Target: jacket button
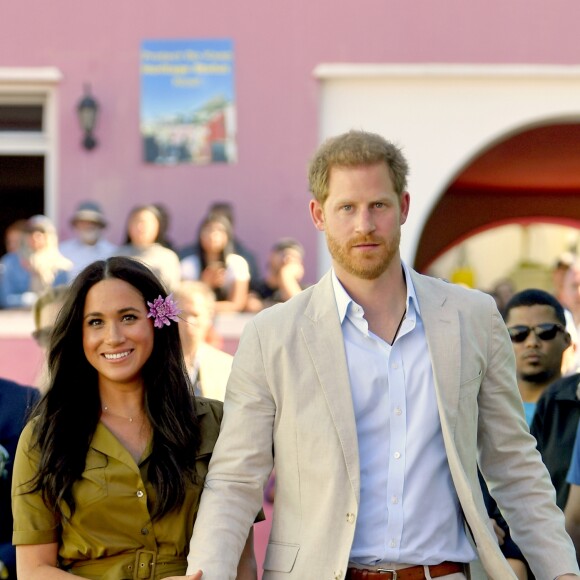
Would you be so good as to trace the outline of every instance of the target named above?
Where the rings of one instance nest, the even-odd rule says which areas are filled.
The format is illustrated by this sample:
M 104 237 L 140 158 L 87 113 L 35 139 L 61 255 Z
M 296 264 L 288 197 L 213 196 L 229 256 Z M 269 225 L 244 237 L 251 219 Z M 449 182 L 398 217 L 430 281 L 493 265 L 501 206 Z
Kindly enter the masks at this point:
M 141 534 L 144 535 L 148 535 L 149 531 L 147 528 L 142 528 L 141 530 Z
M 142 498 L 144 496 L 144 492 L 141 490 L 140 490 L 136 492 L 136 496 L 139 498 Z
M 343 576 L 343 574 L 341 570 L 334 572 L 334 580 L 342 580 Z
M 354 513 L 347 513 L 346 516 L 346 520 L 347 522 L 353 524 L 355 520 L 355 516 Z

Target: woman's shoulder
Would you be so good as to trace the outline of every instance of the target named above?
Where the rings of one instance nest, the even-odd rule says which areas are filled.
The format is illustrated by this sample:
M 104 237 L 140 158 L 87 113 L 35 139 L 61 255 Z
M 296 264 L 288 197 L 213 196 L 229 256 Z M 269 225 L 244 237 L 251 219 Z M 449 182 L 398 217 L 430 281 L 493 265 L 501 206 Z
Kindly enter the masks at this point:
M 227 255 L 226 260 L 226 265 L 238 265 L 236 266 L 243 265 L 248 266 L 248 262 L 245 258 L 238 254 L 232 253 L 231 253 Z
M 202 397 L 195 397 L 195 405 L 200 427 L 201 444 L 198 454 L 203 455 L 212 452 L 216 441 L 219 435 L 220 427 L 223 414 L 223 402 Z
M 196 412 L 201 421 L 202 418 L 208 421 L 214 421 L 220 424 L 223 416 L 223 402 L 221 401 L 199 396 L 195 396 L 195 406 Z
M 30 456 L 36 447 L 35 443 L 36 439 L 36 427 L 38 423 L 39 417 L 32 417 L 26 424 L 22 430 L 19 437 L 18 442 L 18 447 L 19 451 L 24 453 Z M 39 453 L 37 449 L 36 448 L 36 453 Z
M 236 277 L 249 277 L 249 267 L 248 263 L 245 258 L 237 254 L 229 254 L 226 258 L 225 262 L 227 268 L 236 274 Z
M 0 258 L 0 263 L 2 263 L 5 267 L 10 268 L 16 268 L 23 269 L 19 253 L 14 252 L 9 252 L 5 254 Z

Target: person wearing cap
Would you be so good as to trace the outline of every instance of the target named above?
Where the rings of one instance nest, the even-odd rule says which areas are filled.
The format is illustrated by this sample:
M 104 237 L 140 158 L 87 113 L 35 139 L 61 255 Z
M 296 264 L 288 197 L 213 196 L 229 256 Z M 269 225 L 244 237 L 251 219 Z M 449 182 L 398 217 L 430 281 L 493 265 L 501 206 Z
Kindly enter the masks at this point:
M 53 223 L 46 215 L 35 215 L 27 221 L 27 232 L 25 242 L 19 251 L 5 254 L 0 261 L 0 308 L 31 308 L 39 295 L 50 287 L 61 284 L 66 284 L 68 276 L 67 272 L 72 268 L 72 262 L 61 254 L 58 248 L 58 239 L 56 229 Z
M 94 261 L 106 259 L 114 254 L 118 247 L 103 237 L 103 233 L 108 224 L 100 207 L 96 202 L 87 201 L 80 204 L 70 220 L 75 236 L 60 243 L 60 252 L 74 264 L 68 273 L 68 280 L 71 281 L 86 266 Z

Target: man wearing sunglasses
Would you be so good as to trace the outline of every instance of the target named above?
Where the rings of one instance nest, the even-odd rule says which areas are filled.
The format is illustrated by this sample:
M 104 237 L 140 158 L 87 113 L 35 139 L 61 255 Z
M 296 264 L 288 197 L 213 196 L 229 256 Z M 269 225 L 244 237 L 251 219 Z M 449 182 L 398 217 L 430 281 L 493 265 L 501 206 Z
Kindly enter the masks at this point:
M 566 319 L 563 307 L 551 294 L 539 289 L 527 289 L 516 294 L 509 300 L 503 313 L 513 347 L 516 363 L 517 383 L 523 402 L 527 423 L 531 424 L 538 400 L 547 387 L 561 376 L 563 354 L 572 342 L 565 328 Z M 483 489 L 489 514 L 501 531 L 498 531 L 502 552 L 507 559 L 518 578 L 527 578 L 531 572 L 520 550 L 513 541 L 507 525 L 485 487 Z
M 544 291 L 536 289 L 527 289 L 513 296 L 506 306 L 504 316 L 515 354 L 518 387 L 522 397 L 528 425 L 531 424 L 538 400 L 546 388 L 561 376 L 562 358 L 571 341 L 570 336 L 565 328 L 566 321 L 563 307 L 553 296 Z

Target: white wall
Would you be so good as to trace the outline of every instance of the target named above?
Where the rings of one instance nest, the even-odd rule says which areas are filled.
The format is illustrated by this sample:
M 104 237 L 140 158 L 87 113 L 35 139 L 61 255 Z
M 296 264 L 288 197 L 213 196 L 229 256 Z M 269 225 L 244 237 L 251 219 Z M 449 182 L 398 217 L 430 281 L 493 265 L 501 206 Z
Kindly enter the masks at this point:
M 421 231 L 433 208 L 450 182 L 476 156 L 495 142 L 531 126 L 557 120 L 580 120 L 580 66 L 532 66 L 394 65 L 358 65 L 326 64 L 318 66 L 314 73 L 320 82 L 320 140 L 354 128 L 378 132 L 402 147 L 410 164 L 411 212 L 403 230 L 401 249 L 403 259 L 413 262 Z M 319 242 L 320 274 L 328 268 L 329 260 L 322 235 Z

